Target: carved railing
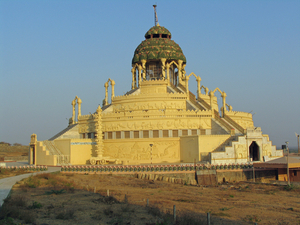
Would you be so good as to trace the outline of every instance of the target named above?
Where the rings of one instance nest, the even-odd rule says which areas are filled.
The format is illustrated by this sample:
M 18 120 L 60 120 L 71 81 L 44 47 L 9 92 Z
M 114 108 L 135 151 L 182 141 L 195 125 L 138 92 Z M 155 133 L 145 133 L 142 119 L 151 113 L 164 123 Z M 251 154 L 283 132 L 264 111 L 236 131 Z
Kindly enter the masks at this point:
M 219 114 L 219 112 L 218 112 L 215 110 L 214 109 L 215 120 L 225 127 L 225 128 L 229 130 L 231 134 L 232 129 L 233 131 L 234 129 L 234 128 L 223 120 L 222 119 Z
M 200 104 L 204 106 L 206 109 L 207 110 L 211 109 L 211 107 L 206 101 L 201 98 L 198 99 L 198 100 Z
M 174 84 L 170 83 L 171 88 L 175 90 L 176 92 L 181 93 L 183 92 L 177 88 Z
M 245 129 L 233 120 L 228 116 L 225 114 L 224 114 L 223 118 L 230 124 L 240 132 L 240 133 L 245 134 Z
M 201 101 L 199 105 L 199 101 L 198 103 L 196 96 L 190 91 L 189 92 L 189 99 L 198 109 L 205 110 L 209 110 L 210 108 L 210 107 L 205 101 L 204 104 Z M 186 88 L 181 84 L 177 85 L 185 92 L 186 92 Z M 202 104 L 201 106 L 202 103 L 204 106 L 203 108 Z
M 57 165 L 62 165 L 69 164 L 70 163 L 69 156 L 67 155 L 58 155 L 57 158 Z
M 107 113 L 103 116 L 103 120 L 115 118 L 119 118 L 120 119 L 123 117 L 133 117 L 135 118 L 147 116 L 149 118 L 156 118 L 167 117 L 171 118 L 178 117 L 211 117 L 211 111 L 193 111 L 195 110 L 189 111 L 179 111 L 176 109 L 167 109 L 163 111 L 156 110 L 152 110 L 141 112 L 143 111 L 136 111 L 128 112 L 130 111 L 121 112 L 117 112 Z
M 69 158 L 69 156 L 67 155 L 63 155 L 58 148 L 54 145 L 53 141 L 50 141 L 46 140 L 42 142 L 44 143 L 42 144 L 46 147 L 46 151 L 47 149 L 51 154 L 52 155 L 56 155 L 57 157 L 57 164 L 64 165 L 64 164 L 68 164 L 70 163 Z

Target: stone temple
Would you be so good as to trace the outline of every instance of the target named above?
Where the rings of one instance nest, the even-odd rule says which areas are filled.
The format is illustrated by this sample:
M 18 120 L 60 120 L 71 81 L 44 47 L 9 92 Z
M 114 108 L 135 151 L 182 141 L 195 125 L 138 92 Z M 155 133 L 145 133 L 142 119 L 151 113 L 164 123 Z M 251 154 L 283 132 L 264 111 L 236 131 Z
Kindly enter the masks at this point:
M 236 163 L 243 163 L 253 161 L 262 161 L 276 158 L 283 155 L 282 150 L 277 150 L 270 140 L 268 135 L 262 134 L 261 128 L 254 126 L 251 113 L 234 111 L 232 106 L 226 103 L 226 93 L 218 88 L 211 89 L 202 85 L 200 77 L 193 73 L 189 74 L 185 73 L 186 59 L 181 48 L 172 38 L 170 31 L 164 27 L 158 24 L 146 31 L 145 38 L 138 46 L 133 53 L 131 75 L 132 79 L 131 88 L 127 93 L 121 96 L 115 96 L 114 89 L 116 84 L 114 80 L 110 79 L 104 84 L 105 90 L 105 98 L 101 107 L 95 107 L 95 113 L 81 116 L 81 108 L 82 100 L 76 96 L 72 103 L 72 114 L 67 128 L 48 140 L 37 141 L 37 134 L 31 134 L 29 163 L 37 165 L 50 165 L 115 164 L 186 163 L 200 162 L 213 164 Z M 189 91 L 189 85 L 190 81 L 197 82 L 197 91 L 196 95 Z M 222 99 L 222 105 L 218 105 L 216 92 L 220 92 Z M 107 101 L 109 92 L 111 96 L 111 102 Z

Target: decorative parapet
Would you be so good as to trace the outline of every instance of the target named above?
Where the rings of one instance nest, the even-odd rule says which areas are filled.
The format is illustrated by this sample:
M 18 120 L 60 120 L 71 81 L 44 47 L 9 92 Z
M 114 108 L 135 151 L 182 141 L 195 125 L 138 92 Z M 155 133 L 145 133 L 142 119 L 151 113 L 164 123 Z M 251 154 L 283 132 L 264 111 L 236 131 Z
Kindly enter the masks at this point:
M 251 113 L 236 111 L 225 111 L 225 114 L 229 116 L 239 117 L 248 118 L 252 119 L 252 115 Z
M 225 111 L 224 116 L 225 119 L 230 121 L 227 121 L 233 124 L 241 133 L 245 133 L 245 129 L 250 127 L 254 127 L 253 122 L 252 115 L 251 113 L 232 111 Z M 239 126 L 236 126 L 237 125 Z
M 242 163 L 240 164 L 236 163 L 228 164 L 194 164 L 178 165 L 174 164 L 166 165 L 122 165 L 100 166 L 61 166 L 61 172 L 86 173 L 132 173 L 153 172 L 160 172 L 169 173 L 189 171 L 208 170 L 226 170 L 245 169 L 249 169 L 253 168 L 253 164 L 249 163 Z
M 162 78 L 160 79 L 154 78 L 151 80 L 143 80 L 143 83 L 142 81 L 141 86 L 154 85 L 167 85 L 168 83 L 168 81 Z
M 153 118 L 166 117 L 174 118 L 175 117 L 211 117 L 211 111 L 188 111 L 190 110 L 184 111 L 179 111 L 175 109 L 176 110 L 169 110 L 161 111 L 157 110 L 145 111 L 135 111 L 129 112 L 131 111 L 121 112 L 113 112 L 104 114 L 103 117 L 104 120 L 110 118 L 121 117 L 125 116 L 132 117 L 143 117 L 145 116 Z
M 114 103 L 118 101 L 130 99 L 134 100 L 139 99 L 143 99 L 143 101 L 146 97 L 148 99 L 152 97 L 154 98 L 158 98 L 158 100 L 168 100 L 176 98 L 179 99 L 187 99 L 186 94 L 184 93 L 146 93 L 142 93 L 138 95 L 129 95 L 115 96 L 113 101 Z M 151 82 L 150 80 L 149 82 Z
M 83 115 L 79 116 L 79 120 L 95 120 L 96 118 L 96 114 L 89 114 L 87 115 Z

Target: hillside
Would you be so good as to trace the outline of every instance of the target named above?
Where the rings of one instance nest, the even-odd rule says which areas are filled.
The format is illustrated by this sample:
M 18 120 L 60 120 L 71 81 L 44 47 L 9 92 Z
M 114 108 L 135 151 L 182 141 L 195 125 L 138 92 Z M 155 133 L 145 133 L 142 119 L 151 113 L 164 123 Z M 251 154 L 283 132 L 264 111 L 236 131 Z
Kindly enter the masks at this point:
M 10 145 L 9 143 L 1 142 L 0 145 L 0 161 L 17 161 L 28 160 L 28 156 L 29 146 L 26 146 L 15 143 L 16 144 Z

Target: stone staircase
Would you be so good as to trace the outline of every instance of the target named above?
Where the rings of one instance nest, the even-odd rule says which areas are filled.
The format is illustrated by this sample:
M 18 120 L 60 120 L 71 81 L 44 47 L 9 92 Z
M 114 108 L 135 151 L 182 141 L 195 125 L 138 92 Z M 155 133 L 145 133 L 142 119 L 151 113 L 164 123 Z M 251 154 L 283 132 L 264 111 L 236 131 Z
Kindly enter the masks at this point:
M 230 137 L 223 142 L 220 146 L 213 151 L 214 152 L 224 152 L 226 151 L 226 147 L 233 147 L 233 145 L 234 143 L 232 142 L 238 142 L 238 136 L 232 136 Z
M 57 157 L 57 165 L 70 165 L 70 160 L 68 155 L 63 155 L 59 149 L 55 146 L 54 142 L 49 140 L 46 140 L 42 142 L 46 149 L 49 153 L 51 155 L 56 155 Z

